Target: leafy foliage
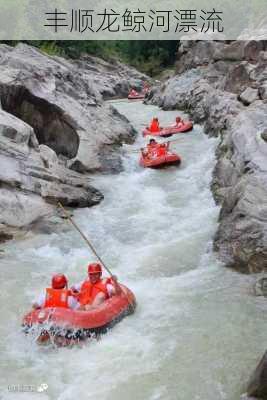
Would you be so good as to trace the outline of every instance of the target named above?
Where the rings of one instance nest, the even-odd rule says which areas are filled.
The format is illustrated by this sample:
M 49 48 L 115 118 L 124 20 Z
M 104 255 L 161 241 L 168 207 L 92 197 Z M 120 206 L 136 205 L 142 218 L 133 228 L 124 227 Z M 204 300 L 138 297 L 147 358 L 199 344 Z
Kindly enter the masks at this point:
M 157 75 L 165 68 L 172 65 L 174 63 L 179 42 L 177 41 L 119 41 L 70 41 L 23 41 L 28 44 L 39 48 L 44 52 L 50 55 L 59 55 L 72 58 L 79 58 L 80 55 L 84 53 L 101 57 L 107 60 L 117 59 L 121 61 L 129 64 L 135 67 L 139 70 L 151 76 Z M 5 41 L 5 43 L 14 46 L 19 42 L 17 41 Z

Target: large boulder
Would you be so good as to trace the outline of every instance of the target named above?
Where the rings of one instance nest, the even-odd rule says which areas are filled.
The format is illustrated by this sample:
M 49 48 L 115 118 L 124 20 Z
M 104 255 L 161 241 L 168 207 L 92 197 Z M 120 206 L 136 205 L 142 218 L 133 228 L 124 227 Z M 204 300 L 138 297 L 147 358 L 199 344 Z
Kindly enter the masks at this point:
M 104 102 L 103 96 L 115 96 L 128 91 L 131 85 L 139 86 L 146 77 L 132 68 L 103 61 L 96 58 L 85 57 L 79 61 L 72 61 L 57 57 L 48 56 L 36 49 L 21 43 L 15 48 L 0 44 L 0 187 L 0 224 L 10 227 L 22 228 L 26 226 L 32 226 L 43 218 L 51 218 L 55 211 L 55 205 L 60 201 L 63 205 L 77 207 L 88 207 L 99 203 L 104 197 L 98 190 L 91 186 L 88 172 L 101 171 L 119 171 L 119 156 L 115 154 L 103 162 L 103 148 L 117 146 L 123 141 L 132 142 L 136 133 L 127 121 L 115 109 Z
M 127 97 L 130 88 L 134 88 L 138 90 L 141 90 L 143 86 L 142 81 L 149 81 L 149 79 L 146 75 L 139 72 L 135 69 L 129 66 L 123 64 L 116 60 L 109 62 L 100 59 L 90 55 L 82 55 L 79 60 L 75 60 L 75 64 L 83 71 L 84 78 L 91 82 L 96 87 L 98 92 L 106 99 L 114 97 Z
M 244 58 L 248 61 L 257 62 L 259 58 L 261 51 L 263 51 L 265 49 L 265 45 L 264 41 L 260 41 L 253 40 L 245 42 L 244 51 Z M 242 40 L 241 43 L 243 43 Z
M 258 90 L 259 89 L 255 89 L 248 87 L 239 95 L 240 102 L 241 101 L 244 105 L 248 105 L 259 99 Z
M 27 192 L 18 191 L 13 188 L 2 188 L 0 191 L 0 210 L 1 212 L 0 223 L 13 227 L 21 228 L 27 226 L 33 222 L 43 217 L 48 216 L 53 212 L 53 207 L 46 203 L 44 199 L 37 195 Z
M 251 396 L 256 398 L 257 399 L 266 400 L 267 398 L 267 350 L 258 365 L 255 371 L 252 376 L 248 385 L 247 392 L 248 396 Z
M 222 207 L 220 215 L 220 225 L 214 240 L 215 247 L 226 264 L 243 272 L 257 272 L 261 270 L 267 270 L 267 230 L 266 226 L 267 206 L 267 169 L 266 165 L 267 145 L 261 137 L 262 127 L 266 126 L 267 114 L 267 107 L 260 102 L 255 102 L 245 111 L 241 111 L 231 123 L 228 132 L 228 142 L 224 144 L 224 152 L 220 152 L 215 174 L 216 190 L 220 190 L 218 195 L 222 195 Z M 234 181 L 227 180 L 228 173 L 224 166 L 229 160 L 232 165 Z M 226 149 L 231 150 L 228 154 Z
M 258 90 L 260 99 L 264 100 L 265 102 L 267 99 L 267 82 L 265 82 L 260 85 Z
M 262 132 L 261 133 L 261 137 L 266 143 L 267 141 L 267 129 L 266 129 Z
M 242 61 L 244 58 L 244 52 L 245 42 L 239 41 L 235 41 L 229 44 L 225 44 L 222 46 L 217 46 L 215 52 L 212 56 L 212 58 L 216 61 L 220 60 L 229 61 Z
M 53 150 L 44 145 L 33 147 L 29 145 L 31 136 L 34 136 L 33 129 L 24 122 L 9 114 L 6 116 L 6 112 L 0 110 L 0 120 L 4 118 L 4 128 L 11 132 L 16 132 L 12 139 L 8 136 L 4 135 L 0 135 L 0 161 L 1 165 L 0 174 L 0 196 L 1 212 L 0 223 L 16 227 L 22 227 L 30 224 L 34 221 L 51 213 L 53 209 L 50 204 L 55 204 L 59 201 L 66 205 L 75 206 L 88 206 L 96 204 L 104 197 L 99 192 L 88 184 L 88 178 L 68 169 L 64 166 L 64 162 L 60 161 Z M 2 128 L 2 124 L 0 121 L 0 131 Z
M 176 63 L 176 73 L 180 74 L 190 69 L 195 68 L 199 66 L 203 66 L 207 65 L 211 62 L 213 62 L 213 57 L 215 53 L 220 51 L 223 46 L 224 46 L 222 42 L 210 41 L 181 41 L 180 46 L 178 50 L 178 59 Z
M 253 65 L 249 64 L 246 60 L 242 62 L 237 64 L 232 67 L 230 67 L 224 81 L 224 85 L 223 89 L 230 92 L 234 93 L 239 94 L 249 86 L 252 84 L 251 76 L 250 75 L 253 68 Z
M 77 164 L 77 171 L 92 171 L 101 168 L 101 160 L 99 156 L 102 144 L 118 142 L 118 137 L 122 140 L 131 140 L 134 134 L 133 130 L 125 120 L 118 117 L 109 106 L 103 104 L 103 94 L 105 84 L 116 94 L 116 86 L 122 84 L 122 75 L 130 88 L 130 83 L 138 81 L 141 85 L 141 73 L 138 80 L 138 73 L 129 68 L 116 73 L 115 67 L 111 65 L 108 71 L 108 63 L 101 62 L 91 58 L 82 62 L 75 62 L 56 57 L 47 56 L 38 50 L 24 44 L 20 44 L 15 48 L 0 50 L 0 97 L 3 109 L 7 112 L 14 115 L 28 124 L 33 128 L 39 143 L 51 147 L 58 155 L 62 155 L 73 161 L 71 164 L 73 169 Z M 86 148 L 89 156 L 85 157 Z M 93 70 L 89 68 L 93 62 Z M 131 73 L 134 77 L 130 79 Z
M 27 146 L 29 144 L 31 136 L 34 136 L 34 132 L 32 128 L 27 124 L 20 120 L 14 116 L 0 109 L 0 136 L 2 136 L 15 142 L 19 144 L 23 144 Z
M 214 248 L 218 253 L 220 259 L 228 266 L 245 273 L 257 272 L 267 270 L 267 229 L 266 225 L 267 215 L 267 145 L 265 135 L 267 116 L 267 105 L 256 96 L 258 82 L 264 82 L 264 52 L 260 51 L 257 64 L 252 64 L 245 61 L 228 66 L 225 61 L 218 61 L 206 67 L 197 67 L 175 76 L 159 88 L 149 101 L 168 109 L 185 109 L 190 112 L 195 122 L 204 123 L 204 129 L 210 135 L 219 135 L 221 140 L 216 153 L 218 161 L 213 174 L 212 188 L 216 201 L 221 204 L 221 209 L 218 229 L 214 239 Z M 216 63 L 221 63 L 218 68 L 227 71 L 226 77 L 214 83 L 210 78 L 212 73 L 216 76 Z M 242 93 L 248 86 L 252 89 L 243 94 L 250 106 L 246 107 L 237 98 L 236 93 Z M 184 54 L 189 53 L 191 45 L 187 43 Z M 193 54 L 197 44 L 192 44 Z M 253 82 L 256 87 L 250 87 Z
M 264 276 L 256 281 L 254 288 L 254 292 L 256 296 L 263 296 L 267 297 L 267 276 Z

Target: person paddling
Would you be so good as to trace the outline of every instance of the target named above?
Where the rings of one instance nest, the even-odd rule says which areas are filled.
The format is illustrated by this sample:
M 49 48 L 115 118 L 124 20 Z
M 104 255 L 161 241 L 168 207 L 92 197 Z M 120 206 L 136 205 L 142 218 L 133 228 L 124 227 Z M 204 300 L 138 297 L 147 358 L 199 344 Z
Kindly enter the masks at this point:
M 129 95 L 132 96 L 137 96 L 138 94 L 138 92 L 134 89 L 132 88 L 130 91 Z
M 142 148 L 141 147 L 141 152 L 143 157 L 149 157 L 149 156 L 154 154 L 159 144 L 158 143 L 154 138 L 150 139 L 148 144 L 146 145 L 146 149 Z
M 150 156 L 152 157 L 165 155 L 168 152 L 169 148 L 170 142 L 164 143 L 159 143 L 154 139 L 150 139 L 149 143 L 147 144 L 146 149 L 142 148 L 141 147 L 142 156 L 145 157 L 150 158 Z
M 158 132 L 162 129 L 160 127 L 158 118 L 153 118 L 152 120 L 149 128 L 150 132 Z
M 113 296 L 121 294 L 121 289 L 117 281 L 117 277 L 113 275 L 109 278 L 101 278 L 102 274 L 102 267 L 100 263 L 92 263 L 88 265 L 88 278 L 84 281 L 72 287 L 72 292 L 75 296 L 79 304 L 79 310 L 89 310 L 94 308 L 98 306 L 104 302 L 104 301 Z

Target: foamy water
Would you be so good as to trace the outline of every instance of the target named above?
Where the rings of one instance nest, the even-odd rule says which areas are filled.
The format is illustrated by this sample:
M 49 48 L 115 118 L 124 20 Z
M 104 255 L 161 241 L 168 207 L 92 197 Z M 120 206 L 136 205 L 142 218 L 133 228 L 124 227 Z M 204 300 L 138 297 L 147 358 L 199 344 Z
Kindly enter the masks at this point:
M 209 188 L 212 170 L 215 164 L 214 153 L 217 141 L 204 135 L 200 126 L 196 126 L 192 132 L 181 135 L 172 146 L 182 157 L 181 167 L 172 167 L 161 170 L 142 169 L 138 164 L 138 155 L 130 150 L 143 146 L 147 141 L 139 135 L 134 146 L 123 145 L 122 154 L 124 170 L 120 175 L 96 176 L 93 183 L 104 193 L 105 199 L 99 206 L 75 211 L 75 220 L 90 239 L 103 259 L 120 280 L 132 289 L 137 297 L 138 307 L 135 314 L 123 320 L 98 342 L 94 341 L 71 349 L 39 348 L 32 339 L 24 337 L 20 331 L 21 319 L 31 302 L 49 283 L 51 275 L 54 271 L 66 273 L 72 283 L 79 281 L 86 275 L 86 265 L 94 258 L 76 231 L 71 228 L 60 235 L 39 235 L 19 243 L 6 245 L 6 254 L 1 260 L 2 291 L 0 340 L 1 367 L 0 386 L 3 399 L 49 399 L 69 400 L 73 399 L 134 400 L 237 400 L 244 389 L 249 376 L 266 347 L 266 308 L 264 300 L 251 296 L 251 287 L 255 278 L 238 274 L 220 265 L 211 250 L 219 210 L 215 205 Z M 140 132 L 153 116 L 158 116 L 163 126 L 173 122 L 178 112 L 164 112 L 153 106 L 145 106 L 140 103 L 117 103 L 116 106 Z M 34 391 L 21 393 L 12 392 L 12 385 L 32 385 Z M 49 386 L 43 393 L 36 392 L 42 383 Z

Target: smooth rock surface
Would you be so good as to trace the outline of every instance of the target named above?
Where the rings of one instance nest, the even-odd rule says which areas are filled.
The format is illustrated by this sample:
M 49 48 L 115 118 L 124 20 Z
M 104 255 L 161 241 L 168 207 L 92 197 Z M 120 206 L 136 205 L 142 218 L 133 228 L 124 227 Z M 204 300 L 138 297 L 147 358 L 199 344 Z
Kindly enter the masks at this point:
M 267 276 L 265 276 L 256 281 L 254 288 L 254 292 L 256 296 L 263 296 L 267 297 Z
M 103 97 L 119 96 L 128 92 L 130 86 L 141 87 L 142 82 L 146 77 L 135 70 L 122 64 L 109 63 L 94 57 L 84 56 L 81 60 L 73 61 L 57 57 L 48 56 L 37 49 L 21 43 L 15 47 L 0 45 L 0 193 L 0 223 L 13 227 L 23 228 L 43 219 L 51 219 L 56 203 L 60 200 L 63 205 L 75 207 L 87 207 L 99 203 L 104 196 L 90 184 L 90 178 L 88 174 L 97 171 L 116 172 L 120 169 L 119 155 L 110 157 L 108 162 L 102 162 L 103 148 L 117 146 L 121 143 L 134 141 L 135 132 L 125 118 L 104 102 Z
M 248 384 L 247 393 L 249 396 L 253 396 L 258 399 L 265 400 L 267 399 L 267 352 L 266 352 L 261 360 L 258 365 Z
M 218 161 L 213 174 L 212 188 L 216 201 L 221 204 L 221 209 L 218 229 L 214 239 L 214 248 L 226 265 L 246 273 L 267 270 L 267 145 L 264 132 L 267 128 L 267 106 L 265 102 L 259 99 L 260 87 L 266 86 L 267 59 L 265 55 L 265 43 L 243 42 L 225 43 L 193 42 L 187 41 L 181 45 L 176 66 L 178 74 L 163 84 L 161 88 L 152 89 L 148 102 L 159 105 L 165 109 L 180 109 L 185 110 L 191 114 L 194 122 L 203 123 L 207 134 L 221 137 L 217 152 Z M 237 95 L 243 92 L 243 96 L 250 105 L 246 107 L 237 99 Z M 209 63 L 205 65 L 205 59 L 210 55 Z
M 248 87 L 241 93 L 239 97 L 241 101 L 244 105 L 248 105 L 259 99 L 258 93 L 258 89 L 255 89 Z

